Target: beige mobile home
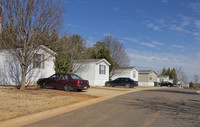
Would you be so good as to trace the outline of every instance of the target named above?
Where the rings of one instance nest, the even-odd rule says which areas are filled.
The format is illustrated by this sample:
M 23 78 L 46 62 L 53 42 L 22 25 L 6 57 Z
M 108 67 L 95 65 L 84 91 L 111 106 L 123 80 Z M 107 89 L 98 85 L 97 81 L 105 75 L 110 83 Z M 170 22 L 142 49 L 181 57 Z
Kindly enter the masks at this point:
M 154 86 L 154 82 L 157 82 L 157 77 L 158 75 L 155 71 L 151 70 L 141 70 L 139 71 L 138 86 Z

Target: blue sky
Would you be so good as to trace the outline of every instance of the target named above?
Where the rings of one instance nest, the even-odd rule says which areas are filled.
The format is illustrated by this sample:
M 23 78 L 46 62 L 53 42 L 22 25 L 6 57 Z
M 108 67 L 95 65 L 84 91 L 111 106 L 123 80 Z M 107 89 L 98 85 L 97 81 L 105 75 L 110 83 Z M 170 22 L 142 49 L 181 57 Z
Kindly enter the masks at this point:
M 200 75 L 200 0 L 65 0 L 63 5 L 65 9 L 63 24 L 63 31 L 66 31 L 70 34 L 79 34 L 91 45 L 98 41 L 101 41 L 105 35 L 111 35 L 119 39 L 123 44 L 125 49 L 131 60 L 130 66 L 135 66 L 141 69 L 153 69 L 159 73 L 163 67 L 174 67 L 181 66 L 189 79 L 189 81 L 193 79 L 194 74 Z

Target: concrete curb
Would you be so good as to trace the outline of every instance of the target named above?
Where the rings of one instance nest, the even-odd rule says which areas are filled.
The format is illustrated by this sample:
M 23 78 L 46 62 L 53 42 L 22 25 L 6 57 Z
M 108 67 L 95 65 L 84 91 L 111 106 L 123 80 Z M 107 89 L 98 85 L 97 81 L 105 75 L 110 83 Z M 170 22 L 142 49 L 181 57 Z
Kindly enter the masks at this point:
M 65 107 L 56 108 L 56 109 L 49 110 L 42 112 L 32 114 L 24 116 L 19 117 L 12 119 L 0 122 L 0 127 L 10 127 L 12 126 L 19 127 L 32 123 L 42 120 L 59 115 L 65 113 L 73 111 L 84 107 L 87 106 L 98 103 L 98 102 L 102 102 L 102 101 L 110 99 L 121 95 L 128 94 L 128 93 L 140 91 L 150 89 L 148 88 L 142 88 L 138 89 L 134 89 L 129 91 L 125 91 L 123 92 L 118 94 L 105 96 L 89 100 L 80 102 L 65 106 Z

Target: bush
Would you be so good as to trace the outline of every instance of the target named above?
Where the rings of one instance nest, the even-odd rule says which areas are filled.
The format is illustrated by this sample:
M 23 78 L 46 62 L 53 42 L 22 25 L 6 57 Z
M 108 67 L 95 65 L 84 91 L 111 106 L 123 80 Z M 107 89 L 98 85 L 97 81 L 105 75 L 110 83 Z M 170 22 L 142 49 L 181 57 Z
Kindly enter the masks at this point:
M 190 82 L 189 85 L 189 87 L 194 87 L 194 83 L 192 82 Z

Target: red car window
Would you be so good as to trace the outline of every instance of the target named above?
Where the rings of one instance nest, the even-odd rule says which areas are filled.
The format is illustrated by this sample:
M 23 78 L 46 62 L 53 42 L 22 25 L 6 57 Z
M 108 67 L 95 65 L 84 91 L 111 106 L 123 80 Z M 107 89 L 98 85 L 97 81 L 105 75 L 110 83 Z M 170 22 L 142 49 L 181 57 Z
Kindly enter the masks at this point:
M 65 75 L 62 77 L 66 80 L 68 80 L 68 76 L 66 75 Z
M 78 75 L 72 74 L 71 73 L 71 78 L 77 80 L 82 80 Z

